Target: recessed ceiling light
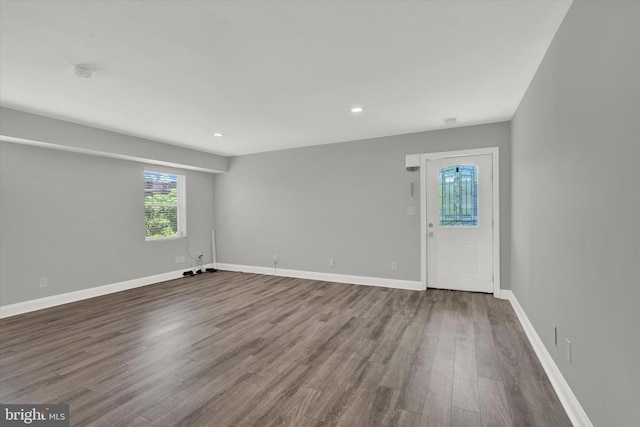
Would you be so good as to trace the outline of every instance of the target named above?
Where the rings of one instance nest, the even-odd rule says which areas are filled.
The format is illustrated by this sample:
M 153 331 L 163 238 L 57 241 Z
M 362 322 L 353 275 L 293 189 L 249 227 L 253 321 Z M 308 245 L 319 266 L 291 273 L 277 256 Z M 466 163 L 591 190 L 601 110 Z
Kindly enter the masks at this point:
M 224 135 L 221 133 L 217 132 L 213 134 L 215 135 L 213 136 L 217 137 L 221 137 Z
M 446 118 L 444 119 L 444 123 L 447 125 L 452 125 L 457 123 L 457 117 L 449 117 L 451 118 Z
M 352 107 L 350 111 L 353 113 L 359 113 L 363 112 L 363 108 L 361 107 L 355 106 L 357 107 Z
M 77 64 L 79 65 L 74 66 L 74 72 L 76 76 L 83 78 L 88 78 L 92 77 L 93 71 L 88 65 L 81 64 Z

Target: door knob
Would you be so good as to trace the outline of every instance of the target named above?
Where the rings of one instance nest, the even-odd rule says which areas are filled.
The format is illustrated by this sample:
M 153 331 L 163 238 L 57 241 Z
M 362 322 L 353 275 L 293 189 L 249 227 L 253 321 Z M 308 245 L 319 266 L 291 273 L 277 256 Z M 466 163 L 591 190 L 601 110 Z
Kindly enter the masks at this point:
M 433 223 L 429 223 L 428 226 L 429 228 L 433 228 Z

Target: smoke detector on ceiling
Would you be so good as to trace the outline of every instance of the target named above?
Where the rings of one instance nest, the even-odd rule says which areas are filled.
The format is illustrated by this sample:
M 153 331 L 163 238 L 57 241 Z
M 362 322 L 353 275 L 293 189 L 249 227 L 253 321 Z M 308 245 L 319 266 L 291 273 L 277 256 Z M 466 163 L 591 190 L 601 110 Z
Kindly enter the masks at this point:
M 76 76 L 83 78 L 91 78 L 93 74 L 93 70 L 89 66 L 85 65 L 79 65 L 81 64 L 74 66 L 74 72 Z

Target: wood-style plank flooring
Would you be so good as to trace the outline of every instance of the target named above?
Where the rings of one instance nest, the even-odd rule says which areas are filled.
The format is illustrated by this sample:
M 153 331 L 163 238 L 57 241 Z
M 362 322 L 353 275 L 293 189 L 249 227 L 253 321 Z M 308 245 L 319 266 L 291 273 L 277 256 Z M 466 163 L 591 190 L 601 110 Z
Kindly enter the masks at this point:
M 420 292 L 228 272 L 189 277 L 0 320 L 0 403 L 69 403 L 72 425 L 129 426 L 322 426 L 571 426 L 509 303 L 490 295 L 438 290 Z

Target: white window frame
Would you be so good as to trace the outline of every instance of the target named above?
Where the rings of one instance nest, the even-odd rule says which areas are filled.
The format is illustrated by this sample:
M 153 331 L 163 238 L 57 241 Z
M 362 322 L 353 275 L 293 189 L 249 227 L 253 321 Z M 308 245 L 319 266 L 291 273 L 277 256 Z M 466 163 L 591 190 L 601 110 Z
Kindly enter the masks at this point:
M 154 169 L 144 169 L 143 178 L 144 181 L 144 173 L 151 173 L 167 175 L 172 175 L 177 177 L 177 225 L 178 229 L 176 234 L 171 236 L 153 237 L 147 237 L 145 232 L 145 241 L 152 242 L 178 239 L 187 237 L 187 224 L 186 217 L 187 219 L 186 204 L 186 176 L 175 172 L 161 171 Z M 147 206 L 146 199 L 146 195 L 145 193 L 144 203 L 145 211 Z M 145 216 L 145 228 L 146 226 L 146 214 Z M 174 205 L 166 205 L 170 207 Z

